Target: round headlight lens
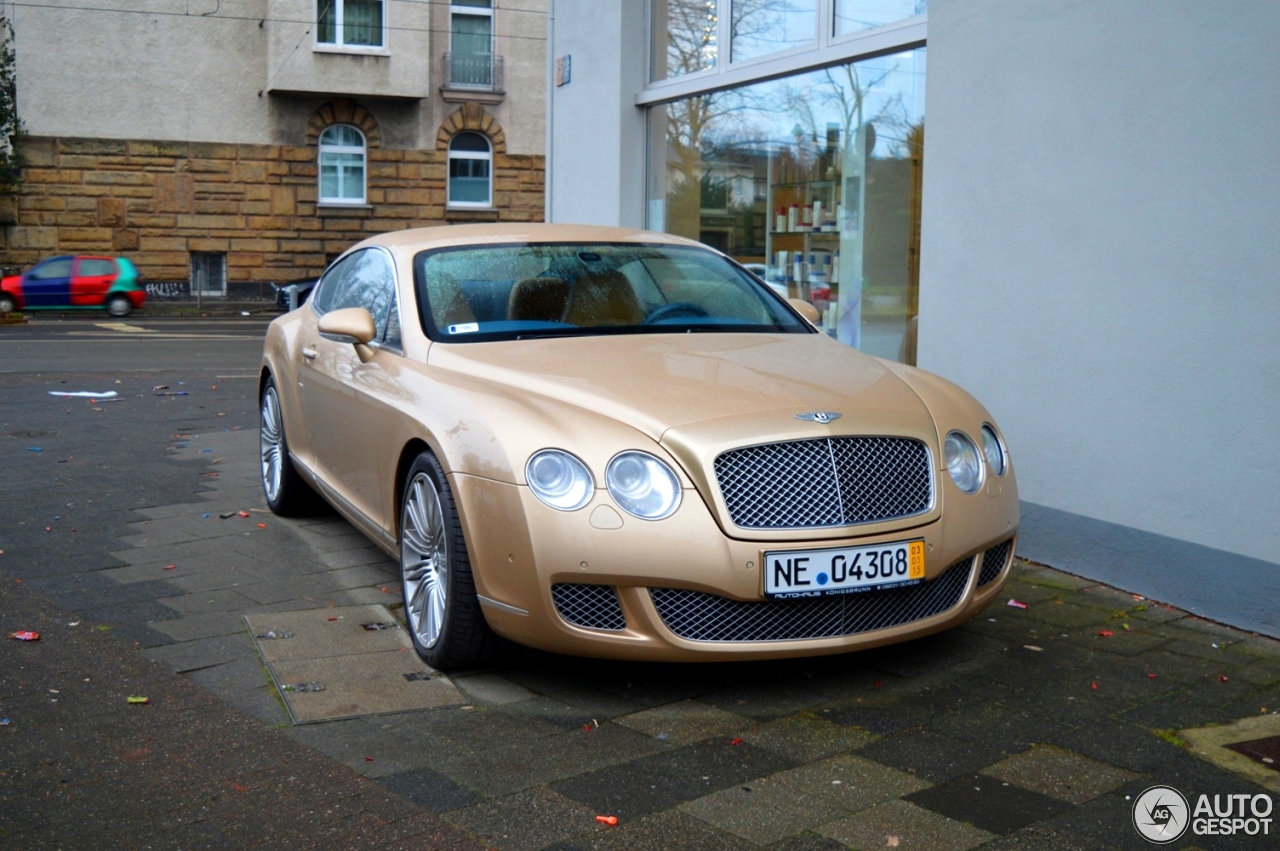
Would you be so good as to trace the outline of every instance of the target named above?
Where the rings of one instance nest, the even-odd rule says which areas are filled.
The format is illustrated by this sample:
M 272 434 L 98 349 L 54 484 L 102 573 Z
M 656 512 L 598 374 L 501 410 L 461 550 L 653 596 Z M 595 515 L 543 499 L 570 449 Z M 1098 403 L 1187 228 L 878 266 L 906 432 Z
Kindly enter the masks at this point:
M 984 424 L 981 430 L 981 436 L 983 452 L 989 469 L 997 476 L 1002 476 L 1006 469 L 1006 459 L 1002 445 L 992 426 Z
M 952 431 L 946 437 L 944 444 L 945 463 L 952 479 L 963 492 L 971 494 L 977 492 L 982 485 L 983 473 L 982 462 L 975 444 L 967 435 L 957 431 Z
M 606 471 L 606 483 L 609 493 L 621 508 L 640 519 L 657 520 L 671 515 L 679 505 L 681 493 L 679 482 L 673 471 L 658 458 L 641 452 L 631 451 L 619 454 L 610 463 Z
M 560 510 L 571 511 L 583 507 L 590 499 L 594 489 L 594 483 L 589 472 L 583 463 L 568 453 L 555 449 L 541 450 L 531 457 L 526 467 L 526 477 L 532 491 L 543 503 Z

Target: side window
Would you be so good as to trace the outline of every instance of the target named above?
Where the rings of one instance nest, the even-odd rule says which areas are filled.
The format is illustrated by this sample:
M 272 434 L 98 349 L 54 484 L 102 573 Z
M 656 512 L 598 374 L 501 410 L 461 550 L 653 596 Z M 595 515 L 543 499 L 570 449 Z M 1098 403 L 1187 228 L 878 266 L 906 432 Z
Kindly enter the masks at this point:
M 61 258 L 44 263 L 31 271 L 30 277 L 35 280 L 65 278 L 70 277 L 72 258 Z
M 388 325 L 396 300 L 392 265 L 384 253 L 377 249 L 366 249 L 349 254 L 326 272 L 313 299 L 314 308 L 322 315 L 330 311 L 353 307 L 364 307 L 373 316 L 376 328 L 375 340 L 388 342 Z M 397 320 L 395 345 L 399 345 L 399 329 Z
M 79 276 L 84 277 L 97 277 L 114 275 L 116 271 L 114 261 L 98 258 L 85 258 L 80 260 L 78 272 Z

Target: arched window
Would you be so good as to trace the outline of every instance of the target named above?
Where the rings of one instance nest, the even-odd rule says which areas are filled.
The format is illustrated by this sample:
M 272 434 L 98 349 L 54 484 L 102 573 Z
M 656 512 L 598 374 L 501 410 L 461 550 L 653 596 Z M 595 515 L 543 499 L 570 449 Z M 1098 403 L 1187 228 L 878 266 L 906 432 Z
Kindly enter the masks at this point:
M 448 207 L 492 207 L 492 152 L 488 139 L 479 133 L 463 132 L 454 136 L 449 145 Z
M 365 200 L 365 172 L 366 148 L 364 135 L 357 129 L 349 125 L 334 125 L 324 129 L 319 138 L 319 166 L 320 180 L 319 201 L 323 204 L 363 204 Z

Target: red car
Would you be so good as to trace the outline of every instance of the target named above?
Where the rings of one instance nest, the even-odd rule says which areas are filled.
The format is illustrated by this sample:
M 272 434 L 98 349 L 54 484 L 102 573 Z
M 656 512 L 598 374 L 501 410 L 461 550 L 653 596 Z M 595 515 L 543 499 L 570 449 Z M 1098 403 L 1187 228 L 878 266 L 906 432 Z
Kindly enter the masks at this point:
M 122 317 L 142 306 L 146 295 L 134 265 L 126 258 L 82 255 L 54 257 L 43 261 L 20 275 L 6 276 L 0 283 L 0 314 L 20 310 L 43 309 L 75 309 L 104 307 L 111 316 Z

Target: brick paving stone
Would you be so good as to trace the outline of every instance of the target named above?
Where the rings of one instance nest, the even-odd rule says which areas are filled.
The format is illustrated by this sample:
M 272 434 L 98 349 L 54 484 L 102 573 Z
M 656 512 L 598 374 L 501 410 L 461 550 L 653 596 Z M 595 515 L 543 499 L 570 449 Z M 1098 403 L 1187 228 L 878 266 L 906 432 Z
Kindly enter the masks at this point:
M 613 720 L 606 715 L 602 718 L 594 716 L 590 711 L 544 696 L 537 696 L 531 698 L 505 703 L 499 706 L 490 708 L 491 712 L 509 714 L 513 719 L 527 719 L 549 725 L 562 731 L 582 730 L 589 726 L 596 726 L 604 721 Z
M 667 810 L 644 818 L 620 820 L 619 825 L 595 833 L 548 846 L 547 851 L 669 851 L 674 848 L 683 851 L 744 851 L 758 847 L 753 843 L 718 829 L 698 819 L 677 810 Z
M 674 745 L 683 745 L 713 738 L 729 739 L 747 734 L 755 722 L 742 716 L 727 712 L 696 700 L 685 700 L 615 718 L 613 722 Z
M 552 789 L 598 811 L 631 819 L 650 814 L 750 780 L 790 768 L 794 764 L 767 750 L 746 744 L 734 746 L 725 741 L 691 745 L 631 760 L 602 769 L 578 775 L 552 785 Z
M 854 815 L 822 826 L 819 832 L 854 847 L 869 849 L 890 847 L 913 848 L 926 848 L 932 851 L 963 851 L 981 844 L 992 838 L 992 834 L 960 821 L 956 821 L 905 801 L 894 800 L 860 812 Z
M 583 834 L 597 833 L 608 828 L 595 820 L 595 811 L 543 787 L 507 796 L 446 813 L 445 818 L 452 823 L 480 837 L 497 848 L 515 851 L 530 851 Z
M 1020 787 L 1010 782 L 979 774 L 969 774 L 955 777 L 942 784 L 905 796 L 906 801 L 952 819 L 969 823 L 982 830 L 995 834 L 1007 834 L 1035 822 L 1044 821 L 1075 808 L 1071 803 Z
M 845 812 L 860 810 L 928 787 L 929 783 L 916 775 L 891 768 L 853 754 L 827 758 L 772 775 L 773 780 L 805 793 L 833 808 Z
M 743 740 L 770 750 L 794 762 L 809 762 L 854 750 L 874 740 L 875 736 L 860 729 L 835 723 L 818 714 L 808 711 L 794 715 L 781 718 L 758 725 L 742 735 Z
M 1051 746 L 1037 746 L 982 769 L 981 774 L 1075 804 L 1081 804 L 1138 778 L 1139 774 L 1065 750 Z
M 585 777 L 594 772 L 621 764 L 631 765 L 664 748 L 661 742 L 617 725 L 606 724 L 597 729 L 560 732 L 534 739 L 513 738 L 504 734 L 485 750 L 469 754 L 437 753 L 430 765 L 455 781 L 491 796 L 499 796 L 576 776 Z
M 471 790 L 430 769 L 420 768 L 381 776 L 378 780 L 380 785 L 409 801 L 425 812 L 442 813 L 476 804 L 483 799 Z
M 929 781 L 937 783 L 971 772 L 1000 760 L 1005 755 L 1002 750 L 956 739 L 926 729 L 910 731 L 872 743 L 858 751 L 859 756 L 903 771 L 907 771 Z
M 679 809 L 721 829 L 760 845 L 770 844 L 847 814 L 848 810 L 836 805 L 828 798 L 820 798 L 772 778 L 758 778 L 680 805 Z

